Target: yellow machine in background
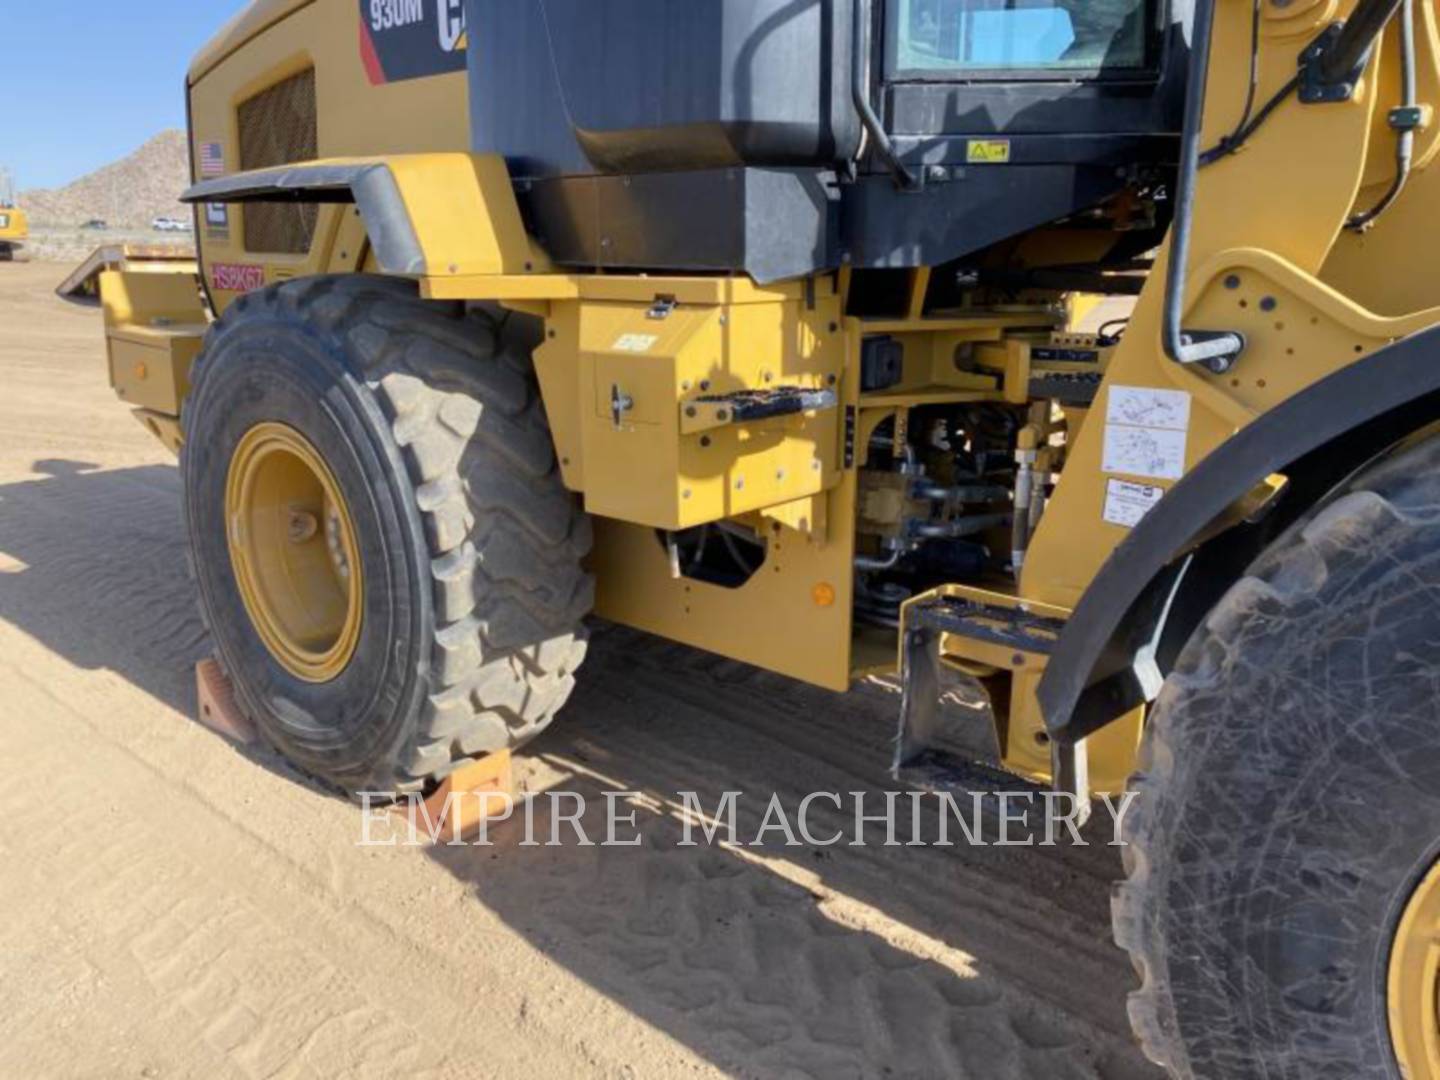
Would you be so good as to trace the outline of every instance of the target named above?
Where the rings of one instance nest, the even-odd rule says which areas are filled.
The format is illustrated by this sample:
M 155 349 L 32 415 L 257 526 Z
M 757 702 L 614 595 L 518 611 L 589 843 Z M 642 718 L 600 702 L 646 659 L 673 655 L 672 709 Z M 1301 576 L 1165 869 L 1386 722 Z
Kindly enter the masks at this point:
M 0 261 L 12 261 L 29 236 L 28 217 L 24 210 L 17 205 L 17 195 L 9 173 L 0 169 Z
M 29 237 L 28 217 L 25 211 L 4 198 L 0 196 L 0 261 L 10 261 Z
M 1407 0 L 989 5 L 978 0 L 843 0 L 832 5 L 613 5 L 575 0 L 358 6 L 349 0 L 259 0 L 196 58 L 188 83 L 200 273 L 103 278 L 113 384 L 181 458 L 200 599 L 242 706 L 297 764 L 351 791 L 425 789 L 469 757 L 524 744 L 550 722 L 574 686 L 589 612 L 839 691 L 867 673 L 899 673 L 906 693 L 895 768 L 905 782 L 947 790 L 1025 782 L 1072 796 L 1141 792 L 1115 927 L 1146 977 L 1131 1012 L 1148 1051 L 1177 1075 L 1440 1076 L 1430 872 L 1440 829 L 1436 686 L 1440 531 L 1431 426 L 1440 416 L 1437 149 L 1440 37 L 1434 6 Z M 940 703 L 954 683 L 985 692 L 991 709 L 958 717 Z M 1105 296 L 1122 315 L 1085 334 L 1075 320 Z

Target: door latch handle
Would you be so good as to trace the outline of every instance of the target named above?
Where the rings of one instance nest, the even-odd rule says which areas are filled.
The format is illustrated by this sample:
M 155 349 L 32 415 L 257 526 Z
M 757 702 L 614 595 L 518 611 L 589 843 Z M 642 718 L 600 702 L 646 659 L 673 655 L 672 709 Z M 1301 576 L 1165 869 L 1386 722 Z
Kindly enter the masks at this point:
M 611 393 L 611 410 L 614 427 L 617 431 L 621 429 L 624 415 L 634 409 L 634 402 L 632 397 L 624 393 L 618 384 L 612 384 Z

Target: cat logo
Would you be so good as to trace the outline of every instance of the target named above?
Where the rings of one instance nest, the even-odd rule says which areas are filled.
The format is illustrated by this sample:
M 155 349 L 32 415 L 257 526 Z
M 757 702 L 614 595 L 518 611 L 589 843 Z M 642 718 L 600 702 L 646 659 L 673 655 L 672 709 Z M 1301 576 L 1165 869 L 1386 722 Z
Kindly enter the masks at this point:
M 359 0 L 359 34 L 361 58 L 369 81 L 375 86 L 463 71 L 466 67 L 468 39 L 465 14 L 465 0 Z
M 438 13 L 439 39 L 442 50 L 448 54 L 467 48 L 466 19 L 462 0 L 436 0 L 439 8 Z

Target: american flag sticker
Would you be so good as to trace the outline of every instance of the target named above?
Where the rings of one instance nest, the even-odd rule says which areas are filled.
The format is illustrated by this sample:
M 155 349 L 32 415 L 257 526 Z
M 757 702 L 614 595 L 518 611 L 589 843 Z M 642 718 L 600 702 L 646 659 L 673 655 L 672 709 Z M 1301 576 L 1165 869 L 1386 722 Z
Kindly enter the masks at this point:
M 202 178 L 213 178 L 223 176 L 226 170 L 225 166 L 223 144 L 216 142 L 201 143 L 199 154 L 199 165 Z

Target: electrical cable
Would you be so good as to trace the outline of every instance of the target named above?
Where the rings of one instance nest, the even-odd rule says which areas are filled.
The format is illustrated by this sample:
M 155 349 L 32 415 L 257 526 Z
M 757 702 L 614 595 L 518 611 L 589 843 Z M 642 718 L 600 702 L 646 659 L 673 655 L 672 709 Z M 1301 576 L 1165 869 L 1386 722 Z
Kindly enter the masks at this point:
M 1201 158 L 1201 165 L 1207 164 L 1207 158 L 1223 156 L 1222 150 L 1237 139 L 1251 119 L 1258 91 L 1260 76 L 1260 38 L 1263 0 L 1254 0 L 1252 15 L 1251 38 L 1248 85 L 1245 103 L 1241 117 L 1230 133 L 1222 137 L 1216 146 L 1202 153 Z
M 1301 76 L 1297 73 L 1278 90 L 1260 109 L 1251 119 L 1230 136 L 1225 137 L 1215 146 L 1201 154 L 1198 167 L 1204 168 L 1239 150 L 1269 118 L 1277 108 L 1297 90 L 1300 84 Z
M 1108 320 L 1100 325 L 1096 335 L 1098 340 L 1103 344 L 1112 344 L 1119 341 L 1130 321 L 1130 317 L 1122 317 Z M 1113 334 L 1107 333 L 1107 329 L 1113 326 L 1121 327 L 1119 333 Z

